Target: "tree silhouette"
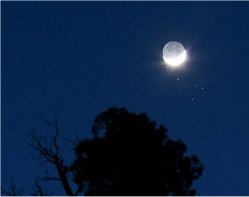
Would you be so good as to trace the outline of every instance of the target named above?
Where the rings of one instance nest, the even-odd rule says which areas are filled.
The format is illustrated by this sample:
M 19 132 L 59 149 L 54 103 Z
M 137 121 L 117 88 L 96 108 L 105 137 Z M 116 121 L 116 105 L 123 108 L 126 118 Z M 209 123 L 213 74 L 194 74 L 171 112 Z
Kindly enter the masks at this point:
M 158 126 L 154 121 L 149 120 L 146 114 L 137 114 L 128 112 L 125 108 L 109 108 L 108 110 L 98 115 L 95 120 L 92 128 L 93 138 L 89 139 L 78 139 L 74 141 L 63 138 L 64 142 L 70 142 L 77 157 L 70 164 L 66 164 L 59 142 L 61 130 L 58 125 L 57 119 L 51 122 L 45 119 L 42 120 L 55 131 L 54 136 L 46 137 L 38 134 L 32 126 L 31 140 L 29 144 L 36 153 L 35 159 L 42 159 L 43 163 L 49 163 L 55 170 L 55 175 L 50 175 L 47 173 L 44 177 L 37 176 L 34 186 L 35 190 L 32 195 L 37 195 L 41 196 L 50 194 L 43 187 L 40 182 L 56 181 L 60 183 L 66 195 L 73 196 L 82 194 L 89 195 L 154 195 L 195 195 L 196 191 L 191 187 L 194 180 L 198 179 L 201 175 L 203 170 L 203 166 L 195 155 L 187 156 L 185 144 L 179 140 L 174 140 L 170 139 L 166 128 L 162 126 Z M 19 195 L 23 192 L 12 181 L 8 190 L 1 188 L 2 194 L 7 195 Z M 74 183 L 76 187 L 71 187 Z
M 167 129 L 162 126 L 158 126 L 154 121 L 150 121 L 146 114 L 136 114 L 128 112 L 125 108 L 111 108 L 96 117 L 92 130 L 94 137 L 90 139 L 83 140 L 76 146 L 75 151 L 77 157 L 70 169 L 73 173 L 74 181 L 78 186 L 85 189 L 85 195 L 195 195 L 196 191 L 191 188 L 193 181 L 200 177 L 204 166 L 200 163 L 198 158 L 194 155 L 189 157 L 185 155 L 186 151 L 186 146 L 179 140 L 173 140 L 168 137 Z

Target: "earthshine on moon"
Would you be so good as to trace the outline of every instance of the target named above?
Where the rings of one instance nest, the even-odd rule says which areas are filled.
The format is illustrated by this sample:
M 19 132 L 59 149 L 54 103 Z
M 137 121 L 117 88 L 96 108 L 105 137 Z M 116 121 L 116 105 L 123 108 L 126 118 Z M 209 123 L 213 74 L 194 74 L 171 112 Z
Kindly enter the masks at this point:
M 163 49 L 163 57 L 166 64 L 173 68 L 176 68 L 182 66 L 186 59 L 187 55 L 185 50 L 182 44 L 178 42 L 174 41 L 171 41 L 166 44 Z

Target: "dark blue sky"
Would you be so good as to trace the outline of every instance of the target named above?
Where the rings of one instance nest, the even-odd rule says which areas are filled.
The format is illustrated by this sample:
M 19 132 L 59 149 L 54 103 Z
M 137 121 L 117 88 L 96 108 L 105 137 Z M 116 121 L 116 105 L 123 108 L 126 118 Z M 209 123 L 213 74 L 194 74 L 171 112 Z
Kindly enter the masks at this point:
M 29 140 L 30 125 L 34 126 L 38 132 L 46 134 L 53 132 L 40 121 L 40 116 L 50 119 L 57 116 L 64 136 L 74 138 L 78 129 L 79 135 L 89 136 L 92 123 L 96 115 L 111 106 L 125 107 L 132 112 L 146 112 L 150 118 L 167 127 L 171 137 L 183 140 L 188 147 L 188 153 L 197 155 L 205 166 L 204 174 L 194 185 L 199 195 L 249 195 L 249 189 L 249 77 L 249 60 L 248 55 L 249 47 L 249 2 L 2 2 L 2 9 L 2 166 L 2 184 L 6 186 L 12 176 L 18 185 L 28 192 L 32 185 L 34 176 L 48 166 L 38 166 L 38 161 L 32 160 L 31 149 L 26 145 Z M 166 69 L 162 57 L 162 48 L 170 40 L 180 41 L 188 52 L 189 57 L 184 69 L 175 71 Z

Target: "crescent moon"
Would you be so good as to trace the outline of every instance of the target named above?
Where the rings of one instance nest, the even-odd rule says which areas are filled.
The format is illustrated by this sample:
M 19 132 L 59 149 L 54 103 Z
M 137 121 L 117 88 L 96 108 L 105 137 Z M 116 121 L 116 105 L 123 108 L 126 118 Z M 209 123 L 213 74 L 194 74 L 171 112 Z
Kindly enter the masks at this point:
M 185 61 L 187 57 L 187 54 L 183 46 L 179 42 L 171 41 L 164 46 L 163 51 L 163 58 L 166 64 L 174 68 L 181 66 Z

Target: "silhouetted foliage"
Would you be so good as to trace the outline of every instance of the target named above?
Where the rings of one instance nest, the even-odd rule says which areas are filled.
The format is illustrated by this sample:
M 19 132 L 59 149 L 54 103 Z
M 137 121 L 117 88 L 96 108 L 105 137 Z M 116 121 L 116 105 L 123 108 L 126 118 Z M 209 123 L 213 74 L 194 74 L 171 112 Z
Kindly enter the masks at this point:
M 41 136 L 32 126 L 32 133 L 29 134 L 31 138 L 29 144 L 36 153 L 35 159 L 42 159 L 43 164 L 46 163 L 52 165 L 56 173 L 54 176 L 47 173 L 44 177 L 37 176 L 35 182 L 33 195 L 45 196 L 50 194 L 42 186 L 39 182 L 45 182 L 56 181 L 60 183 L 66 195 L 75 196 L 82 194 L 89 195 L 154 195 L 195 195 L 195 189 L 191 188 L 193 181 L 200 177 L 204 166 L 201 164 L 196 156 L 186 156 L 186 147 L 184 143 L 179 140 L 174 140 L 170 139 L 166 128 L 162 126 L 158 126 L 154 121 L 149 120 L 146 114 L 136 114 L 128 112 L 125 108 L 110 108 L 96 117 L 92 128 L 93 138 L 89 139 L 78 139 L 74 141 L 62 138 L 64 141 L 73 145 L 76 156 L 75 160 L 71 162 L 71 165 L 66 163 L 60 148 L 59 140 L 61 129 L 59 128 L 57 119 L 51 122 L 45 119 L 42 120 L 56 133 L 49 137 Z M 22 195 L 22 190 L 18 189 L 12 180 L 10 187 L 6 190 L 2 186 L 1 190 L 3 195 Z M 73 183 L 77 187 L 71 187 Z M 70 178 L 73 177 L 73 182 Z
M 186 147 L 184 143 L 179 140 L 173 140 L 168 137 L 167 129 L 162 126 L 158 126 L 154 121 L 150 121 L 146 114 L 136 114 L 128 112 L 125 108 L 111 108 L 96 117 L 92 130 L 94 137 L 90 139 L 83 140 L 76 146 L 75 151 L 77 158 L 71 167 L 74 177 L 74 182 L 81 187 L 86 189 L 85 195 L 195 195 L 195 189 L 191 188 L 193 181 L 200 177 L 204 166 L 200 163 L 198 158 L 194 155 L 189 157 L 185 155 L 186 151 Z

